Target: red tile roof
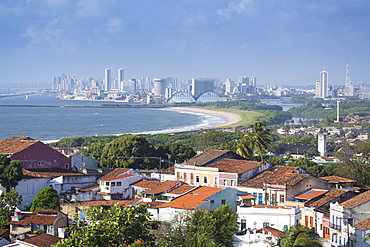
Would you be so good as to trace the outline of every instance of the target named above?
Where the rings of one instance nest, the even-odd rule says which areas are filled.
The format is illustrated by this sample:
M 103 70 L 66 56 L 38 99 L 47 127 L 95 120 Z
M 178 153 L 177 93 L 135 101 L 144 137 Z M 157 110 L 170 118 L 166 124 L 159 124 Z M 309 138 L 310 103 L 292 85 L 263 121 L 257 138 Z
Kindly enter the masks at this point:
M 180 185 L 182 183 L 179 181 L 170 181 L 169 180 L 162 182 L 158 183 L 156 187 L 153 188 L 146 191 L 141 192 L 147 194 L 155 195 L 167 192 L 174 188 L 175 187 Z
M 347 208 L 353 208 L 358 206 L 369 201 L 370 201 L 370 191 L 366 191 L 366 192 L 360 194 L 340 204 L 341 205 Z
M 238 195 L 240 198 L 245 199 L 255 199 L 256 197 L 251 194 L 247 194 L 249 195 Z
M 358 181 L 354 180 L 353 180 L 337 176 L 327 176 L 325 177 L 321 177 L 319 178 L 327 181 L 330 183 L 354 183 Z
M 263 172 L 249 180 L 241 184 L 241 186 L 252 187 L 263 188 L 266 184 L 279 185 L 284 185 L 291 186 L 296 184 L 306 178 L 310 176 L 309 174 L 304 174 L 296 173 L 300 168 L 296 167 L 282 166 L 274 166 L 268 170 Z
M 207 201 L 207 198 L 216 193 L 224 189 L 221 188 L 204 186 L 196 189 L 177 198 L 161 206 L 161 208 L 168 207 L 184 209 L 193 209 L 203 204 Z
M 0 153 L 5 154 L 14 154 L 19 152 L 25 149 L 38 142 L 40 142 L 32 139 L 33 138 L 31 138 L 23 136 L 14 136 L 2 141 L 1 139 L 0 144 Z
M 54 210 L 40 209 L 36 209 L 35 212 L 38 213 L 45 213 L 56 214 L 60 211 L 57 210 Z
M 86 201 L 80 202 L 75 205 L 80 206 L 94 206 L 105 205 L 112 206 L 118 203 L 124 206 L 130 206 L 134 204 L 135 204 L 141 200 L 143 199 L 139 198 L 134 198 L 131 200 L 104 200 Z
M 316 208 L 320 207 L 330 202 L 348 192 L 348 191 L 337 189 L 333 189 L 325 194 L 324 196 L 319 199 L 312 202 L 308 202 L 308 206 Z
M 130 177 L 135 175 L 131 174 L 125 174 L 123 175 L 122 175 L 110 178 L 102 179 L 100 177 L 100 180 L 107 181 L 116 180 L 121 178 L 125 178 Z
M 63 176 L 80 176 L 87 175 L 82 173 L 72 171 L 70 170 L 66 170 L 59 168 L 52 168 L 50 169 L 39 169 L 31 170 L 22 169 L 23 176 L 27 178 L 49 178 Z
M 104 180 L 112 178 L 123 174 L 124 173 L 125 173 L 131 169 L 127 168 L 116 168 L 116 169 L 106 174 L 100 178 L 100 180 Z
M 57 216 L 53 215 L 44 215 L 30 214 L 26 214 L 18 221 L 11 221 L 7 224 L 16 225 L 28 225 L 33 224 L 48 225 L 52 225 L 57 218 Z
M 21 240 L 21 242 L 25 242 L 30 244 L 35 245 L 39 247 L 48 247 L 56 244 L 63 238 L 60 238 L 56 236 L 44 233 L 45 234 L 39 234 L 35 236 L 25 239 Z
M 184 185 L 179 186 L 181 187 L 176 188 L 173 190 L 167 193 L 171 194 L 180 195 L 192 190 L 196 188 L 196 186 L 192 186 L 183 184 Z
M 356 228 L 362 231 L 365 231 L 370 229 L 370 218 L 368 219 L 367 219 L 353 226 Z
M 135 183 L 131 184 L 132 186 L 144 188 L 148 189 L 152 189 L 156 187 L 161 182 L 146 180 L 142 180 L 140 181 L 139 181 Z
M 141 203 L 138 205 L 147 206 L 150 208 L 158 208 L 167 202 L 159 201 L 153 201 L 151 202 L 139 202 Z
M 313 189 L 306 191 L 300 194 L 295 196 L 294 198 L 297 199 L 311 200 L 312 199 L 321 195 L 322 195 L 329 191 L 327 190 L 320 190 L 316 189 Z
M 267 226 L 263 228 L 256 231 L 256 233 L 263 233 L 264 230 L 265 234 L 271 233 L 271 235 L 277 238 L 277 237 L 281 237 L 284 236 L 284 232 L 277 229 L 273 228 L 269 226 Z
M 230 159 L 223 159 L 221 160 L 216 162 L 209 166 L 210 167 L 214 167 L 218 168 L 220 172 L 224 172 L 242 174 L 255 168 L 264 164 L 265 163 L 260 162 L 244 160 Z
M 85 188 L 80 189 L 80 191 L 86 192 L 87 191 L 91 191 L 91 190 L 100 188 L 100 185 L 96 185 L 94 186 L 93 186 Z
M 212 161 L 229 152 L 231 151 L 226 150 L 213 150 L 211 149 L 185 162 L 185 164 L 190 165 L 202 166 Z
M 174 166 L 170 166 L 172 167 L 168 167 L 164 172 L 163 170 L 162 174 L 169 174 L 172 175 L 170 174 L 174 175 L 175 173 L 175 167 Z

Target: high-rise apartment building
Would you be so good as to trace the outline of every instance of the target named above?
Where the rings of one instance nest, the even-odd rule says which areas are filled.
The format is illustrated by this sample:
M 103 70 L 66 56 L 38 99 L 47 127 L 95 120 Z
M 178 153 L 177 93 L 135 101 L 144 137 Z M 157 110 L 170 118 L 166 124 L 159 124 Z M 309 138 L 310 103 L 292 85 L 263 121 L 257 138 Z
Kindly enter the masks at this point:
M 354 83 L 354 82 L 350 80 L 350 68 L 348 62 L 346 65 L 346 75 L 344 91 L 344 96 L 352 97 L 355 96 Z
M 321 92 L 321 96 L 319 97 L 324 98 L 328 97 L 328 72 L 324 70 L 320 72 L 320 80 Z
M 166 83 L 166 79 L 160 78 L 157 78 L 153 79 L 154 86 L 153 91 L 153 92 L 155 95 L 164 96 L 165 94 Z
M 104 91 L 108 91 L 112 88 L 110 88 L 111 78 L 110 68 L 106 68 L 105 70 L 105 74 L 103 75 L 105 75 L 104 80 L 103 89 Z
M 197 97 L 203 93 L 206 92 L 214 92 L 214 79 L 213 79 L 194 78 L 193 77 L 191 87 L 193 96 Z
M 123 80 L 124 82 L 124 72 L 123 68 L 119 68 L 118 70 L 118 74 L 117 81 L 119 85 Z

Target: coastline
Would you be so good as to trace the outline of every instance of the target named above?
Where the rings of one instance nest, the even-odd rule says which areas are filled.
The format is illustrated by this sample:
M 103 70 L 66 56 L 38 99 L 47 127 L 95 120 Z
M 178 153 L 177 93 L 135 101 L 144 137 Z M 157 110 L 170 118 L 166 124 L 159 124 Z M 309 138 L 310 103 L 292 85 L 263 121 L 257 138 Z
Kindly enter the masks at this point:
M 221 125 L 209 127 L 212 128 L 218 128 L 226 126 L 240 122 L 243 119 L 237 114 L 228 112 L 211 110 L 197 108 L 189 107 L 168 107 L 170 108 L 165 108 L 169 110 L 187 111 L 201 113 L 205 114 L 209 114 L 219 116 L 225 119 L 226 121 L 225 123 Z

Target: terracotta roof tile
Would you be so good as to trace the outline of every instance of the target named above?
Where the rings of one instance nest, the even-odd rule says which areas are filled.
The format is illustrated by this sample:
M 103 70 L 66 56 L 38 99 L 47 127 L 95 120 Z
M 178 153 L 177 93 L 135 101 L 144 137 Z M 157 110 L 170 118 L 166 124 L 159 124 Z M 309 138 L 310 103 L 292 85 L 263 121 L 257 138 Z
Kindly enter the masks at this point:
M 367 219 L 353 226 L 356 228 L 362 231 L 365 231 L 370 229 L 370 218 L 368 219 Z
M 239 195 L 240 198 L 245 199 L 255 199 L 256 197 L 251 194 L 247 194 L 249 195 Z
M 339 197 L 348 192 L 348 191 L 338 189 L 334 189 L 324 194 L 324 196 L 319 199 L 312 202 L 308 202 L 308 206 L 316 208 L 323 206 L 327 203 L 328 203 Z
M 28 243 L 34 245 L 35 245 L 39 247 L 48 247 L 54 245 L 59 242 L 62 238 L 52 235 L 44 233 L 45 234 L 39 234 L 35 236 L 25 239 L 24 239 L 20 241 Z
M 220 172 L 224 172 L 242 174 L 264 164 L 265 163 L 246 160 L 228 159 L 223 159 L 221 160 L 216 162 L 209 166 L 210 167 L 214 167 L 218 168 Z
M 38 213 L 49 213 L 56 214 L 60 211 L 57 210 L 54 210 L 40 209 L 36 209 L 35 212 Z
M 207 201 L 207 198 L 216 193 L 224 189 L 221 188 L 204 186 L 194 190 L 179 197 L 174 199 L 171 201 L 161 206 L 162 207 L 168 207 L 184 209 L 193 209 L 201 205 Z
M 131 169 L 128 168 L 116 168 L 116 169 L 106 174 L 100 178 L 100 180 L 104 180 L 121 175 L 124 173 L 125 173 Z
M 185 162 L 185 164 L 190 165 L 202 166 L 206 165 L 210 162 L 217 159 L 218 158 L 223 155 L 231 151 L 225 150 L 214 150 L 210 149 L 212 150 L 207 150 L 207 151 Z
M 100 188 L 100 185 L 96 185 L 94 186 L 93 186 L 85 188 L 80 189 L 80 191 L 86 192 L 87 191 L 91 191 L 91 190 Z
M 369 201 L 370 199 L 370 191 L 366 191 L 366 192 L 360 194 L 340 204 L 341 205 L 346 207 L 347 208 L 353 208 L 358 206 Z
M 307 174 L 296 173 L 300 168 L 296 167 L 282 166 L 274 166 L 269 169 L 263 172 L 249 180 L 239 185 L 241 186 L 252 187 L 263 188 L 265 184 L 282 185 L 286 185 L 291 186 L 296 184 L 311 175 Z
M 147 206 L 150 208 L 158 208 L 167 202 L 159 201 L 153 201 L 151 202 L 139 202 L 141 203 L 138 205 Z
M 169 191 L 175 187 L 180 185 L 182 183 L 178 181 L 172 181 L 166 180 L 168 181 L 161 182 L 157 184 L 157 186 L 149 190 L 145 191 L 144 191 L 141 193 L 156 195 L 162 193 L 168 192 Z
M 39 142 L 28 137 L 22 136 L 14 136 L 0 142 L 0 153 L 5 154 L 14 154 L 19 152 L 25 149 L 38 142 Z
M 4 235 L 4 234 L 7 235 L 9 234 L 10 230 L 8 229 L 0 229 L 0 237 Z
M 337 176 L 327 176 L 325 177 L 321 177 L 319 178 L 327 181 L 330 183 L 354 183 L 358 181 L 354 180 L 353 180 Z
M 184 185 L 179 186 L 181 187 L 176 188 L 173 190 L 167 193 L 172 194 L 180 195 L 192 190 L 195 188 L 196 188 L 196 186 L 192 186 L 183 184 Z
M 118 203 L 124 206 L 130 206 L 135 204 L 141 200 L 143 200 L 140 198 L 134 198 L 131 200 L 104 200 L 86 201 L 80 202 L 75 205 L 80 206 L 94 206 L 105 205 L 112 206 Z
M 297 199 L 311 200 L 312 199 L 319 196 L 324 194 L 328 192 L 328 190 L 320 190 L 316 189 L 313 189 L 306 191 L 300 194 L 295 196 L 294 198 Z
M 33 169 L 35 170 L 29 169 L 31 170 L 22 169 L 23 176 L 27 178 L 49 178 L 63 176 L 80 176 L 87 175 L 82 173 L 72 171 L 70 170 L 66 170 L 58 168 L 53 168 L 51 169 Z
M 265 226 L 267 227 L 263 227 L 263 228 L 256 231 L 258 233 L 263 233 L 264 230 L 266 234 L 271 233 L 272 236 L 276 237 L 280 237 L 284 236 L 284 232 L 277 229 L 273 228 L 269 226 Z
M 35 224 L 48 225 L 52 225 L 57 218 L 57 216 L 53 215 L 44 215 L 30 214 L 26 214 L 18 221 L 11 221 L 7 224 L 16 225 L 26 225 Z
M 132 186 L 144 188 L 148 189 L 152 189 L 156 187 L 161 182 L 146 180 L 142 180 L 140 181 L 139 181 L 135 183 L 131 184 Z
M 104 179 L 100 178 L 100 180 L 109 181 L 118 179 L 123 178 L 134 176 L 133 174 L 125 174 L 123 175 L 122 175 L 114 177 Z
M 162 174 L 169 174 L 172 175 L 170 174 L 174 175 L 175 173 L 175 166 L 170 166 L 172 167 L 168 167 L 164 172 L 163 170 Z

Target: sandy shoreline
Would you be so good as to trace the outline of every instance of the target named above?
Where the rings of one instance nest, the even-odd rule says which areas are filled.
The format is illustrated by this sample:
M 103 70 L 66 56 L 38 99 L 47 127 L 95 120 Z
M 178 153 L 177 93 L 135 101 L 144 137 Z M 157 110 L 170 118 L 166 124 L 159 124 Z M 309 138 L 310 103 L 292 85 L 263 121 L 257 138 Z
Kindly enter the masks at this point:
M 241 117 L 237 114 L 228 112 L 218 111 L 204 109 L 187 107 L 171 107 L 166 109 L 174 110 L 178 110 L 195 112 L 220 116 L 226 119 L 226 122 L 223 124 L 219 126 L 214 126 L 211 128 L 215 128 L 230 125 L 238 122 L 241 121 Z

